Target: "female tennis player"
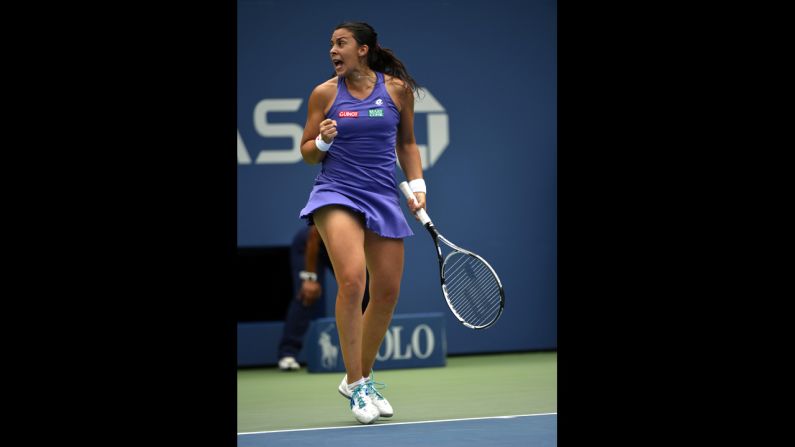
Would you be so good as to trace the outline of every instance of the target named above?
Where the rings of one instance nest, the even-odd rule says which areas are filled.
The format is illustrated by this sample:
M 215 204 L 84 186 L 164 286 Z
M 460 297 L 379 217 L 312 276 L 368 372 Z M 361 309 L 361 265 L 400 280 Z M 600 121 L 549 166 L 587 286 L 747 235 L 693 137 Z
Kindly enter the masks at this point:
M 425 206 L 425 187 L 420 156 L 413 130 L 414 100 L 417 84 L 391 50 L 379 46 L 376 31 L 368 24 L 361 22 L 346 22 L 337 26 L 331 36 L 330 60 L 334 68 L 333 77 L 314 88 L 309 98 L 307 119 L 301 145 L 302 158 L 309 164 L 323 163 L 306 205 L 300 212 L 300 217 L 317 226 L 329 254 L 338 285 L 335 309 L 338 332 L 346 373 L 337 390 L 349 400 L 354 417 L 361 423 L 369 424 L 381 417 L 392 417 L 392 406 L 375 387 L 371 374 L 378 350 L 390 323 L 398 298 L 404 262 L 403 238 L 413 235 L 400 207 L 400 197 L 394 173 L 396 157 L 417 198 L 417 203 L 410 201 L 408 207 L 412 213 Z M 370 302 L 363 315 L 361 310 L 367 271 L 370 275 Z

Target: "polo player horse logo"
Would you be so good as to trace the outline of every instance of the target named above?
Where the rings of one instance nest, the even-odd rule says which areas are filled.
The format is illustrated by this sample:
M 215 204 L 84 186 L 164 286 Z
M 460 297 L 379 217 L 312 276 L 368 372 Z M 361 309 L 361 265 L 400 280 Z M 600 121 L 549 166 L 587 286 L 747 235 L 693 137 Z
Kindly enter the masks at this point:
M 321 332 L 318 341 L 318 343 L 322 351 L 322 366 L 326 369 L 331 369 L 336 367 L 338 357 L 339 347 L 332 345 L 331 337 L 329 333 L 334 327 L 334 325 L 329 325 L 327 329 Z

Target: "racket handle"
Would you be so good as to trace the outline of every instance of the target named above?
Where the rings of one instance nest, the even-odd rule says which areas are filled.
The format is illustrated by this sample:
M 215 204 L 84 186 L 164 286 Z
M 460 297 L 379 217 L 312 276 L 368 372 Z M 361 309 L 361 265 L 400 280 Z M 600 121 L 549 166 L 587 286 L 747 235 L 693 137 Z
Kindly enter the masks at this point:
M 399 184 L 400 191 L 401 190 L 406 198 L 413 200 L 416 205 L 416 197 L 407 182 L 404 181 Z M 416 213 L 416 215 L 420 220 L 423 225 L 427 225 L 431 221 L 424 208 L 420 208 Z

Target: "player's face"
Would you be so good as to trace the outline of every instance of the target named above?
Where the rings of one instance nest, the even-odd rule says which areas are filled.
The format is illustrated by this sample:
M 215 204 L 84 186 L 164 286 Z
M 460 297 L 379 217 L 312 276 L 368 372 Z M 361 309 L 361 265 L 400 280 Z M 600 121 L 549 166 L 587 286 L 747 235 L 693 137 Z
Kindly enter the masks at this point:
M 368 49 L 367 45 L 359 46 L 351 31 L 344 28 L 341 28 L 334 31 L 332 35 L 330 45 L 331 45 L 330 52 L 331 59 L 336 75 L 344 75 L 359 67 L 366 62 L 362 59 L 366 56 Z

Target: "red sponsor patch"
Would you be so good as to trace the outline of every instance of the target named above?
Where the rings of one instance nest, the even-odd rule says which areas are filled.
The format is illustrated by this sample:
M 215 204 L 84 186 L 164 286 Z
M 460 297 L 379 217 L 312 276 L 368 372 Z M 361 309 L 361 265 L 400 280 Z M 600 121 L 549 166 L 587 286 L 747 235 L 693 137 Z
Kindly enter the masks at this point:
M 356 111 L 341 111 L 337 114 L 339 118 L 358 118 L 360 112 Z

